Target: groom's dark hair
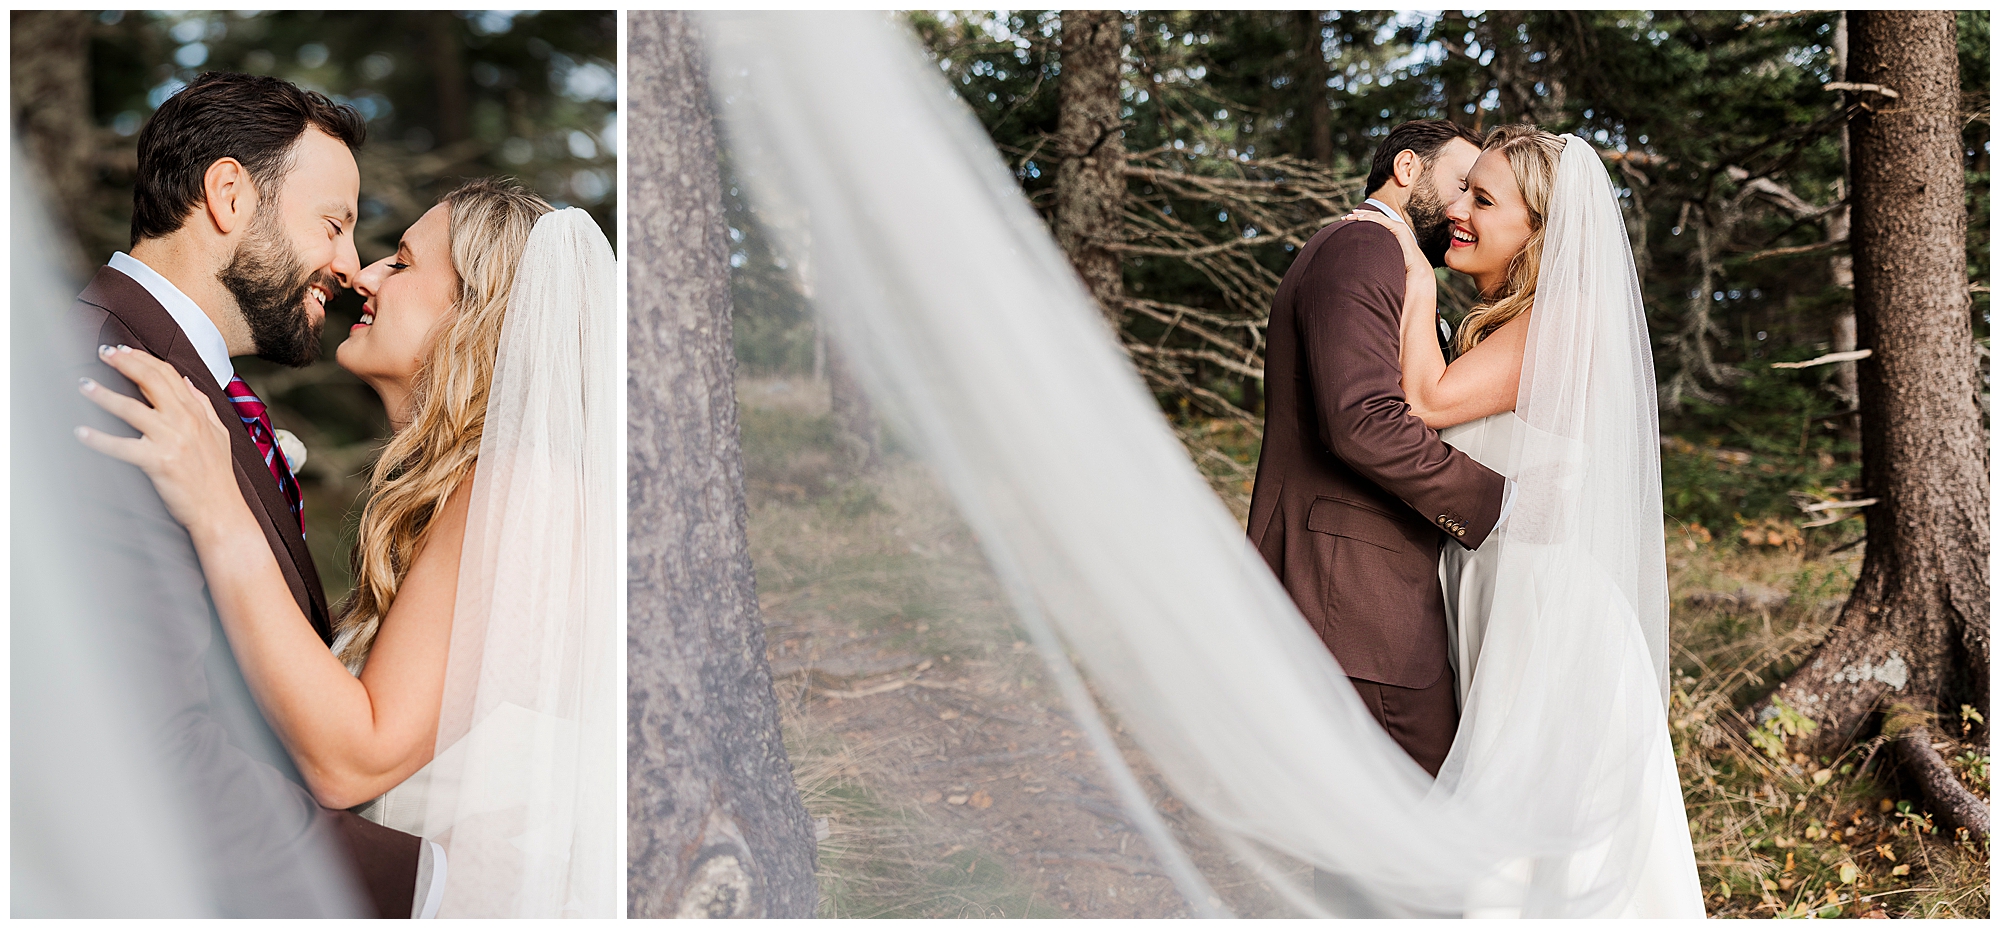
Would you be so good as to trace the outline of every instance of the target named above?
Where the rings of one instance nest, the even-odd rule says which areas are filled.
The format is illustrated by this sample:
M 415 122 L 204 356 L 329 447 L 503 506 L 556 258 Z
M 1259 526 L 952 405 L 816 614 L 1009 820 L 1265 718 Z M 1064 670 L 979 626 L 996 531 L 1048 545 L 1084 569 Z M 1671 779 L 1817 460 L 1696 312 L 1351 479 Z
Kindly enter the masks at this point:
M 139 134 L 137 172 L 131 230 L 132 244 L 178 231 L 203 199 L 203 176 L 214 162 L 231 156 L 244 165 L 261 195 L 273 195 L 290 167 L 294 145 L 310 126 L 356 149 L 365 137 L 366 121 L 356 109 L 276 78 L 223 72 L 207 72 L 162 103 Z
M 1454 139 L 1463 139 L 1477 148 L 1483 145 L 1482 137 L 1470 129 L 1445 119 L 1420 119 L 1404 122 L 1394 127 L 1374 152 L 1364 192 L 1370 194 L 1380 189 L 1393 176 L 1395 159 L 1404 150 L 1412 151 L 1428 166 L 1433 162 L 1439 151 Z

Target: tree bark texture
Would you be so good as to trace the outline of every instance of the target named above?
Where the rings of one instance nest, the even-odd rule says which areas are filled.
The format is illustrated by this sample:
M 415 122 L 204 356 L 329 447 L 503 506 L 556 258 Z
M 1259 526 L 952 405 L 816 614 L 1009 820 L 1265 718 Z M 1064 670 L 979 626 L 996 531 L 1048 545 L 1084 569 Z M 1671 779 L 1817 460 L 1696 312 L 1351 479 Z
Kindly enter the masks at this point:
M 1855 589 L 1828 637 L 1773 695 L 1819 723 L 1800 750 L 1819 755 L 1844 746 L 1893 701 L 1955 714 L 1959 702 L 1988 710 L 1990 509 L 1988 440 L 1981 426 L 1964 246 L 1966 231 L 1955 18 L 1952 12 L 1851 11 L 1848 80 L 1891 87 L 1899 96 L 1862 92 L 1851 97 L 1852 245 L 1858 344 L 1874 353 L 1857 365 L 1866 494 L 1881 501 L 1867 511 L 1868 547 Z
M 1984 799 L 1971 792 L 1933 746 L 1931 731 L 1925 723 L 1928 714 L 1908 711 L 1906 706 L 1893 707 L 1884 725 L 1884 734 L 1902 771 L 1915 781 L 1919 791 L 1926 799 L 1926 806 L 1943 835 L 1955 838 L 1958 830 L 1964 830 L 1972 839 L 1990 838 L 1990 811 Z
M 1335 157 L 1331 126 L 1331 111 L 1327 91 L 1331 68 L 1324 54 L 1322 13 L 1317 10 L 1294 10 L 1294 22 L 1298 30 L 1298 69 L 1294 78 L 1299 96 L 1299 117 L 1303 122 L 1307 156 L 1322 165 L 1332 168 Z
M 746 540 L 747 517 L 734 379 L 726 237 L 715 137 L 705 75 L 690 21 L 679 12 L 635 12 L 630 16 L 630 175 L 632 186 L 628 344 L 629 915 L 635 917 L 711 916 L 808 917 L 816 910 L 815 841 L 783 745 Z
M 1058 148 L 1064 159 L 1057 169 L 1055 220 L 1057 240 L 1107 317 L 1116 324 L 1122 288 L 1122 257 L 1115 247 L 1121 239 L 1126 192 L 1120 90 L 1123 15 L 1118 11 L 1063 11 L 1062 15 L 1059 89 Z
M 49 216 L 69 233 L 66 241 L 76 241 L 73 219 L 79 212 L 88 212 L 92 205 L 94 147 L 88 48 L 92 14 L 78 11 L 15 11 L 10 14 L 10 78 L 13 130 L 45 182 L 51 203 L 60 204 Z M 88 270 L 81 249 L 73 245 L 62 250 L 72 276 L 81 279 Z

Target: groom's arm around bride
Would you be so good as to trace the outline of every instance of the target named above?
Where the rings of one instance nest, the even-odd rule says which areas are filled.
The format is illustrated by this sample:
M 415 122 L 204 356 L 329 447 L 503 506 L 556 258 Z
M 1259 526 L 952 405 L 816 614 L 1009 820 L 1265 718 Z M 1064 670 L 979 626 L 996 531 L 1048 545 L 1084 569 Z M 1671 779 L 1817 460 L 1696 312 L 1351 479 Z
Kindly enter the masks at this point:
M 1425 770 L 1435 774 L 1449 749 L 1458 722 L 1437 560 L 1445 539 L 1476 549 L 1500 518 L 1505 479 L 1452 448 L 1409 411 L 1400 383 L 1401 316 L 1406 282 L 1403 254 L 1393 234 L 1367 223 L 1339 222 L 1325 228 L 1302 247 L 1276 293 L 1269 323 L 1266 362 L 1266 421 L 1248 528 L 1252 540 L 1379 721 Z M 1378 152 L 1367 207 L 1419 226 L 1443 221 L 1438 189 L 1449 183 L 1452 196 L 1479 150 L 1467 133 L 1439 120 L 1397 126 Z

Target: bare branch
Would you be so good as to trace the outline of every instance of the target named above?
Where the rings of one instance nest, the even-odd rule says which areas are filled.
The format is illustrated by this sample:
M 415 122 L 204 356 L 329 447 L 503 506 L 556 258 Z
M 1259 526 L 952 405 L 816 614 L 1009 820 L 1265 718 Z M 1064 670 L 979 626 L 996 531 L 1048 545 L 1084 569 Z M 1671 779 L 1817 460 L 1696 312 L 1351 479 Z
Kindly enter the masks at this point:
M 1799 369 L 1827 364 L 1856 361 L 1867 358 L 1872 356 L 1872 349 L 1859 349 L 1861 350 L 1831 353 L 1808 361 L 1796 362 L 1773 363 L 1769 367 L 1781 369 Z

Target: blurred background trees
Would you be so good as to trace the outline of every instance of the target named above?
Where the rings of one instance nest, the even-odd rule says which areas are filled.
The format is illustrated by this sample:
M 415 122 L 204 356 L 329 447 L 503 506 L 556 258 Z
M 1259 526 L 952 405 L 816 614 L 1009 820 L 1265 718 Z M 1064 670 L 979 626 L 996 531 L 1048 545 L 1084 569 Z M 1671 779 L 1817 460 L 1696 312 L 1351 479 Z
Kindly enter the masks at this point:
M 1117 317 L 1125 343 L 1168 411 L 1188 419 L 1235 418 L 1253 426 L 1260 412 L 1262 326 L 1271 290 L 1303 238 L 1360 198 L 1369 155 L 1391 125 L 1417 117 L 1445 117 L 1479 130 L 1520 119 L 1584 137 L 1600 149 L 1624 200 L 1653 333 L 1661 389 L 1668 513 L 1707 532 L 1782 544 L 1795 536 L 1762 521 L 1800 516 L 1797 504 L 1851 498 L 1860 476 L 1852 363 L 1774 368 L 1854 348 L 1852 274 L 1847 245 L 1845 109 L 1853 103 L 1829 84 L 1843 80 L 1845 29 L 1840 13 L 1538 11 L 1500 12 L 1205 11 L 1124 14 L 1119 99 L 1126 164 L 1122 239 L 1103 244 L 1125 255 Z M 1061 238 L 1058 176 L 1072 146 L 1064 135 L 1064 13 L 912 12 L 908 20 Z M 1989 332 L 1989 13 L 1958 13 L 1971 332 L 1983 360 Z M 1447 317 L 1468 307 L 1473 294 L 1456 279 L 1445 299 Z
M 70 273 L 80 279 L 128 243 L 137 132 L 158 105 L 196 75 L 214 69 L 273 75 L 355 106 L 368 120 L 368 142 L 356 153 L 362 180 L 357 247 L 364 265 L 392 252 L 402 231 L 464 178 L 511 175 L 557 205 L 586 208 L 617 248 L 618 78 L 614 11 L 391 11 L 358 13 L 310 11 L 61 11 L 11 13 L 13 129 L 43 173 L 57 216 L 68 223 L 79 247 Z M 334 600 L 346 594 L 352 525 L 347 515 L 365 486 L 365 471 L 389 429 L 374 393 L 332 363 L 333 351 L 359 316 L 362 300 L 350 292 L 328 306 L 321 362 L 298 371 L 242 358 L 237 368 L 269 402 L 278 425 L 296 432 L 310 450 L 302 475 L 313 554 Z
M 1139 370 L 1186 436 L 1198 432 L 1224 452 L 1201 459 L 1218 490 L 1246 506 L 1261 409 L 1263 323 L 1273 291 L 1299 243 L 1360 200 L 1369 156 L 1390 127 L 1411 117 L 1446 117 L 1480 130 L 1520 119 L 1587 138 L 1601 151 L 1624 200 L 1653 335 L 1662 406 L 1666 511 L 1694 536 L 1758 548 L 1837 547 L 1858 538 L 1859 520 L 1848 518 L 1857 509 L 1801 510 L 1861 497 L 1855 364 L 1781 368 L 1856 347 L 1848 231 L 1845 113 L 1845 29 L 1840 13 L 1537 11 L 1532 12 L 1146 11 L 1119 14 L 1118 145 L 1078 131 L 1101 101 L 1063 88 L 1064 13 L 913 11 L 904 18 L 987 131 L 1028 197 L 1077 260 Z M 1967 10 L 1956 15 L 1966 201 L 1966 259 L 1981 406 L 1989 393 L 1989 13 Z M 729 197 L 740 305 L 739 352 L 748 364 L 803 367 L 825 356 L 784 270 L 774 265 L 746 205 Z M 1108 159 L 1122 160 L 1123 185 L 1106 191 L 1123 225 L 1080 235 L 1088 209 L 1064 209 L 1057 183 L 1068 160 L 1099 162 L 1076 174 L 1095 179 Z M 1458 276 L 1447 275 L 1442 307 L 1448 319 L 1470 307 L 1474 294 Z M 1099 269 L 1105 251 L 1122 257 L 1115 282 Z

